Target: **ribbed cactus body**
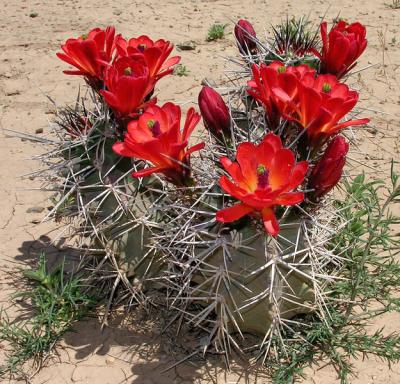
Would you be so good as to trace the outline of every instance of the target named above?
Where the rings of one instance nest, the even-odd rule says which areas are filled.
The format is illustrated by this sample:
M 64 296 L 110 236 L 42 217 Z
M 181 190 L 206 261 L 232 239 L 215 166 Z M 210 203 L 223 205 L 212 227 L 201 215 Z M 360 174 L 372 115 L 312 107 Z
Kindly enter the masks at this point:
M 314 296 L 311 280 L 307 277 L 309 272 L 301 265 L 297 273 L 285 266 L 288 261 L 294 264 L 308 255 L 308 249 L 305 245 L 302 220 L 291 218 L 282 226 L 281 236 L 275 240 L 265 235 L 263 230 L 250 225 L 217 235 L 218 225 L 209 231 L 213 235 L 204 239 L 205 244 L 194 247 L 194 258 L 174 267 L 173 273 L 181 277 L 174 282 L 181 288 L 176 287 L 175 291 L 178 298 L 182 299 L 182 309 L 190 303 L 199 305 L 204 308 L 194 315 L 194 325 L 202 318 L 202 314 L 208 311 L 216 317 L 215 323 L 225 324 L 229 331 L 265 335 L 278 316 L 288 320 L 297 314 L 309 312 L 313 306 Z M 204 325 L 209 320 L 205 316 Z

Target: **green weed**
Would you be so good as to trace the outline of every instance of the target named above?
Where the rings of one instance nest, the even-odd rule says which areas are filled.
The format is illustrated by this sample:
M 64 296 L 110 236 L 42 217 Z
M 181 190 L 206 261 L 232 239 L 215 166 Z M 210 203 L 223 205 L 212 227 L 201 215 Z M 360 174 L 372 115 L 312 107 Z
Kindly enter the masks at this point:
M 182 64 L 178 64 L 175 68 L 173 74 L 176 75 L 180 77 L 184 76 L 188 76 L 189 72 L 186 66 Z
M 65 270 L 65 262 L 51 272 L 47 271 L 45 256 L 41 255 L 37 269 L 23 271 L 23 276 L 32 282 L 31 288 L 14 296 L 22 300 L 31 307 L 27 314 L 28 319 L 11 321 L 4 311 L 0 310 L 0 338 L 8 343 L 8 352 L 5 362 L 0 368 L 0 377 L 8 376 L 13 377 L 27 377 L 22 368 L 23 364 L 29 360 L 33 360 L 34 364 L 38 365 L 46 355 L 52 349 L 63 334 L 70 329 L 73 323 L 83 317 L 95 301 L 85 293 L 79 278 L 75 276 L 69 277 Z
M 208 42 L 216 40 L 221 39 L 224 37 L 225 31 L 227 24 L 224 25 L 220 24 L 214 24 L 209 28 L 206 40 Z
M 395 259 L 400 252 L 400 235 L 398 231 L 399 218 L 394 215 L 391 208 L 400 201 L 400 193 L 399 176 L 394 173 L 392 166 L 390 187 L 382 181 L 367 181 L 364 175 L 357 176 L 351 183 L 345 182 L 346 198 L 335 203 L 337 211 L 347 223 L 332 240 L 330 245 L 332 249 L 342 250 L 341 256 L 346 260 L 341 276 L 345 279 L 331 283 L 326 301 L 327 317 L 323 320 L 314 315 L 303 315 L 301 321 L 310 327 L 299 326 L 283 333 L 282 338 L 293 341 L 282 346 L 280 340 L 274 340 L 276 351 L 276 358 L 271 363 L 271 373 L 275 384 L 284 384 L 291 383 L 302 374 L 304 368 L 313 362 L 323 359 L 331 363 L 335 367 L 342 384 L 347 384 L 354 371 L 350 358 L 374 355 L 389 363 L 400 361 L 400 334 L 384 335 L 383 329 L 371 334 L 367 330 L 367 326 L 372 318 L 391 311 L 400 312 L 399 290 L 400 286 L 400 266 Z

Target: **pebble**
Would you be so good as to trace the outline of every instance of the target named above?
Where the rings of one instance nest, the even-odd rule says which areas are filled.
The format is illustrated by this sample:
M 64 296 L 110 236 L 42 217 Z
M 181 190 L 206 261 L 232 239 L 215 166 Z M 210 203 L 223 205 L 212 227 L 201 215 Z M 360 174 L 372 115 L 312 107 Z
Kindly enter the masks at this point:
M 43 207 L 38 206 L 34 206 L 29 208 L 25 211 L 28 213 L 39 213 L 43 212 L 45 208 Z
M 177 44 L 177 48 L 180 50 L 185 51 L 191 50 L 195 50 L 196 46 L 196 44 L 195 42 L 191 40 L 192 41 L 188 41 L 181 43 Z

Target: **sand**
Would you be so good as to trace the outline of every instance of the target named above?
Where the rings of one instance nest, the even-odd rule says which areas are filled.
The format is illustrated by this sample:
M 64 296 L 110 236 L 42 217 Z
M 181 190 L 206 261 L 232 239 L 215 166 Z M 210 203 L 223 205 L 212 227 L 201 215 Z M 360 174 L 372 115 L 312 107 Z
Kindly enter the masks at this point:
M 42 250 L 51 255 L 54 261 L 63 256 L 63 242 L 50 243 L 57 235 L 57 223 L 38 224 L 45 214 L 49 205 L 48 195 L 38 190 L 38 182 L 18 176 L 37 170 L 38 164 L 31 157 L 41 152 L 40 146 L 8 136 L 4 130 L 8 129 L 44 136 L 49 133 L 48 120 L 52 120 L 52 105 L 46 97 L 47 94 L 59 104 L 73 103 L 79 86 L 83 84 L 80 78 L 63 75 L 61 71 L 67 67 L 54 56 L 60 45 L 66 38 L 79 35 L 96 26 L 115 25 L 118 31 L 129 37 L 146 33 L 155 38 L 166 38 L 177 44 L 192 39 L 196 44 L 196 50 L 180 52 L 182 63 L 190 70 L 187 77 L 172 76 L 164 79 L 158 85 L 160 101 L 171 100 L 186 106 L 196 101 L 202 79 L 206 77 L 220 84 L 224 80 L 225 56 L 236 53 L 236 48 L 232 36 L 232 21 L 242 17 L 252 21 L 259 35 L 287 15 L 309 14 L 316 24 L 326 11 L 330 21 L 340 12 L 340 16 L 350 21 L 359 20 L 367 26 L 369 45 L 359 64 L 359 68 L 375 65 L 351 79 L 354 88 L 362 88 L 360 106 L 371 110 L 362 111 L 362 116 L 370 116 L 372 120 L 371 128 L 360 133 L 360 147 L 354 151 L 352 165 L 355 173 L 365 170 L 369 175 L 383 177 L 388 174 L 390 158 L 399 159 L 399 121 L 400 85 L 397 76 L 399 71 L 400 11 L 387 8 L 382 0 L 348 1 L 340 0 L 329 2 L 319 0 L 275 1 L 254 0 L 245 2 L 236 0 L 198 1 L 134 1 L 88 0 L 10 1 L 0 0 L 2 19 L 0 28 L 0 181 L 0 299 L 5 309 L 11 306 L 9 295 L 17 290 L 13 277 L 17 268 L 33 264 Z M 109 327 L 101 331 L 98 319 L 90 319 L 77 325 L 74 332 L 66 335 L 54 358 L 47 360 L 44 366 L 32 380 L 34 384 L 45 383 L 133 383 L 137 384 L 154 383 L 269 383 L 266 377 L 243 373 L 243 367 L 235 367 L 236 372 L 227 373 L 222 366 L 213 363 L 205 367 L 203 363 L 184 364 L 167 372 L 161 372 L 173 362 L 172 352 L 159 345 L 150 323 L 148 331 L 139 320 L 139 326 L 122 316 L 111 323 Z M 354 362 L 359 375 L 350 381 L 356 384 L 378 383 L 393 384 L 400 382 L 400 365 L 393 365 L 391 370 L 383 363 L 372 359 L 363 361 L 359 359 Z M 308 375 L 304 383 L 339 383 L 335 371 L 322 363 L 307 370 Z M 213 22 L 228 23 L 226 38 L 216 42 L 204 42 L 208 28 Z M 400 315 L 389 314 L 379 318 L 371 325 L 372 329 L 385 326 L 385 332 L 398 331 Z M 26 212 L 34 206 L 33 212 Z

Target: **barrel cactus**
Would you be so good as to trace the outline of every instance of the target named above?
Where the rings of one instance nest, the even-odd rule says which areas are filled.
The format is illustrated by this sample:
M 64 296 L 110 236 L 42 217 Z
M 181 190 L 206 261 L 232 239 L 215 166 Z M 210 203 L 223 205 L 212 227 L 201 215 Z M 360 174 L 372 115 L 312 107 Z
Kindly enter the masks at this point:
M 96 259 L 94 278 L 99 280 L 104 266 L 110 267 L 115 277 L 110 296 L 143 305 L 156 304 L 173 314 L 172 319 L 207 333 L 199 345 L 204 350 L 211 348 L 228 355 L 232 347 L 240 350 L 245 333 L 255 335 L 260 356 L 268 356 L 272 341 L 280 338 L 282 329 L 299 323 L 298 315 L 312 312 L 324 317 L 324 292 L 341 268 L 341 257 L 326 245 L 339 222 L 326 195 L 340 179 L 349 145 L 339 133 L 347 126 L 367 123 L 367 119 L 340 122 L 357 102 L 358 94 L 339 80 L 352 66 L 363 49 L 364 39 L 358 26 L 338 23 L 330 33 L 342 33 L 348 40 L 357 34 L 358 56 L 335 58 L 342 61 L 335 67 L 326 44 L 326 25 L 322 25 L 323 48 L 320 54 L 318 35 L 307 31 L 307 21 L 289 21 L 274 30 L 272 41 L 261 42 L 249 22 L 242 20 L 234 28 L 241 56 L 231 61 L 237 66 L 229 86 L 221 90 L 226 100 L 210 86 L 204 86 L 199 96 L 199 106 L 206 130 L 198 130 L 197 141 L 191 137 L 201 116 L 191 107 L 183 120 L 180 107 L 172 103 L 159 106 L 153 96 L 155 83 L 172 72 L 180 57 L 168 58 L 173 46 L 166 40 L 153 41 L 146 36 L 126 40 L 112 28 L 91 30 L 88 36 L 67 40 L 59 57 L 77 69 L 66 73 L 84 76 L 89 88 L 87 96 L 79 99 L 74 108 L 65 108 L 58 111 L 54 129 L 57 139 L 44 143 L 53 147 L 42 159 L 51 171 L 39 174 L 57 190 L 57 200 L 51 214 L 71 224 L 86 259 Z

